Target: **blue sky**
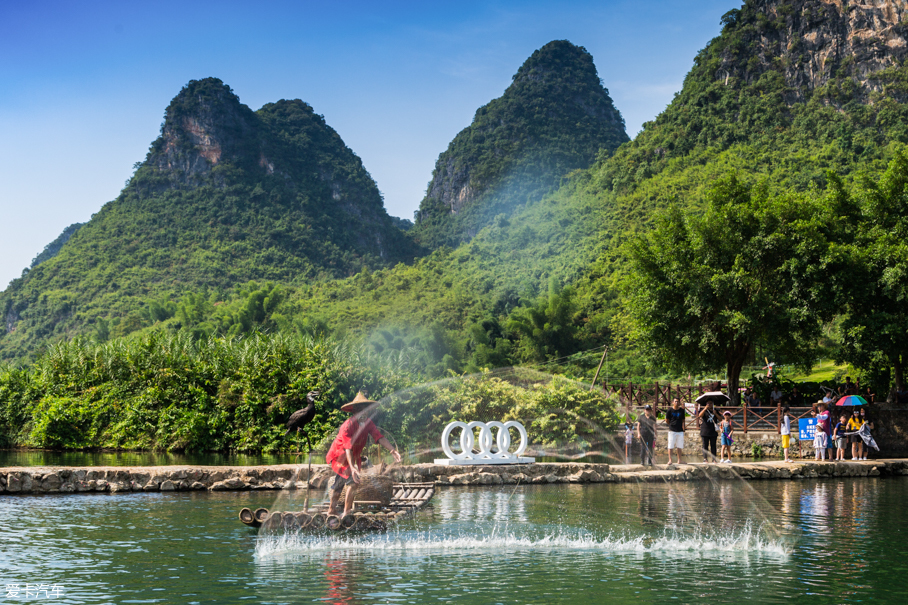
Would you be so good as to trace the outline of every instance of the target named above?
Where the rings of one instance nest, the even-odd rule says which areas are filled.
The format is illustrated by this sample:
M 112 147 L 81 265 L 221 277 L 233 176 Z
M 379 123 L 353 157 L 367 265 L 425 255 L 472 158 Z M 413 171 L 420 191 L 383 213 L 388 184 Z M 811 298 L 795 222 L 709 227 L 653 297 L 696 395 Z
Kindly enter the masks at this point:
M 299 98 L 311 104 L 363 160 L 383 194 L 389 213 L 411 219 L 426 189 L 436 158 L 460 130 L 469 125 L 476 108 L 501 95 L 519 67 L 533 51 L 551 40 L 566 39 L 588 49 L 633 138 L 645 121 L 653 119 L 678 91 L 697 51 L 719 32 L 721 15 L 741 4 L 736 0 L 641 1 L 637 0 L 454 2 L 305 1 L 293 2 L 40 2 L 0 2 L 0 209 L 3 227 L 0 242 L 0 288 L 19 275 L 35 256 L 70 223 L 87 221 L 105 203 L 115 198 L 158 134 L 165 107 L 187 81 L 212 76 L 223 79 L 252 110 L 282 98 Z

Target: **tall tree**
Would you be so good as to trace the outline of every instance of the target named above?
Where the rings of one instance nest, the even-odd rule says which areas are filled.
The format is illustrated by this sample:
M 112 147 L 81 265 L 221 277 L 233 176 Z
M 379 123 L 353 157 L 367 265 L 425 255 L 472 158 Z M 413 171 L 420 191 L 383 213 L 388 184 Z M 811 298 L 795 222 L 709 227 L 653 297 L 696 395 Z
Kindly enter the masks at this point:
M 578 348 L 577 334 L 579 327 L 576 316 L 577 310 L 573 288 L 569 287 L 561 288 L 556 280 L 550 280 L 548 294 L 538 298 L 535 305 L 516 308 L 507 321 L 508 329 L 519 336 L 518 347 L 519 353 L 523 359 L 531 361 L 543 361 L 549 358 L 573 354 Z
M 908 159 L 903 150 L 898 150 L 877 183 L 866 177 L 860 178 L 856 193 L 862 209 L 861 221 L 851 223 L 851 253 L 854 263 L 848 276 L 848 285 L 841 290 L 845 311 L 842 322 L 842 359 L 879 376 L 889 374 L 899 390 L 903 389 L 905 365 L 908 361 Z
M 633 335 L 655 360 L 681 370 L 697 372 L 726 369 L 730 394 L 736 400 L 741 371 L 755 343 L 773 350 L 778 358 L 809 367 L 814 358 L 814 347 L 822 322 L 832 311 L 819 291 L 826 279 L 823 260 L 829 245 L 823 227 L 828 215 L 820 201 L 793 195 L 770 199 L 765 185 L 750 186 L 732 173 L 716 182 L 707 195 L 705 208 L 685 212 L 672 206 L 649 233 L 632 238 L 626 247 L 630 270 L 623 284 Z

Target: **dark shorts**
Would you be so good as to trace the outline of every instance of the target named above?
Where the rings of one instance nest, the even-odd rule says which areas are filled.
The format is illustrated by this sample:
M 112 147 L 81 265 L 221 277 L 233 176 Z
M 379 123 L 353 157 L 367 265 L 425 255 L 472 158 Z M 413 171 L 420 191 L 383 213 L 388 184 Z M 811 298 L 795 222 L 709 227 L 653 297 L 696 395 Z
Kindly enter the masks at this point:
M 353 485 L 354 481 L 351 474 L 351 478 L 347 479 L 336 473 L 334 481 L 331 486 L 331 490 L 336 492 L 341 490 L 347 485 Z

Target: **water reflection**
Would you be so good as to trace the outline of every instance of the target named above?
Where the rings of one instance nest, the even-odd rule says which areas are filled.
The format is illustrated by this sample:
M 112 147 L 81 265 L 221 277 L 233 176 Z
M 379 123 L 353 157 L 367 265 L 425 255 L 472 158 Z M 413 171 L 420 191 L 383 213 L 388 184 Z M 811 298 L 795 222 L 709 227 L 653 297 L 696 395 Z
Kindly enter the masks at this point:
M 908 574 L 908 548 L 903 537 L 903 503 L 908 496 L 908 478 L 816 481 L 593 485 L 500 486 L 440 489 L 429 511 L 383 535 L 314 537 L 306 535 L 258 536 L 236 521 L 238 507 L 272 506 L 276 494 L 255 492 L 2 497 L 0 512 L 7 521 L 0 529 L 0 574 L 4 583 L 55 582 L 65 587 L 65 600 L 70 603 L 151 602 L 228 602 L 425 603 L 431 601 L 557 603 L 624 601 L 733 603 L 745 598 L 762 601 L 813 599 L 819 602 L 903 602 Z
M 476 521 L 502 523 L 514 522 L 527 523 L 526 504 L 526 491 L 518 491 L 519 487 L 506 492 L 485 490 L 459 490 L 453 489 L 443 490 L 434 498 L 435 504 L 432 508 L 435 517 L 442 523 Z
M 358 584 L 359 574 L 356 568 L 361 566 L 361 561 L 357 558 L 340 558 L 329 554 L 324 560 L 324 573 L 327 586 L 325 597 L 321 600 L 333 604 L 353 604 L 362 602 L 355 597 L 352 587 Z

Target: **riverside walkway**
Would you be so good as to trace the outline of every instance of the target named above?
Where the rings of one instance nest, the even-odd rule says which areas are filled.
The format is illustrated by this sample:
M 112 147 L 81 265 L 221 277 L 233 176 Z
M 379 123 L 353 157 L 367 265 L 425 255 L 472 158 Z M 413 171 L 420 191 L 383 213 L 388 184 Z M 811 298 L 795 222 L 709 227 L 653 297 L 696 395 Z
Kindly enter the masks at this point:
M 908 476 L 908 459 L 879 459 L 874 460 L 842 462 L 803 460 L 792 463 L 773 461 L 721 464 L 717 463 L 699 463 L 650 467 L 585 463 L 539 463 L 524 465 L 503 465 L 465 466 L 422 464 L 394 467 L 388 472 L 397 482 L 434 482 L 439 485 L 477 485 L 579 483 L 611 483 L 744 480 L 796 480 L 814 478 Z M 275 465 L 268 466 L 53 467 L 0 467 L 0 494 L 120 493 L 124 492 L 209 490 L 216 491 L 306 489 L 306 465 Z M 312 488 L 324 489 L 333 475 L 328 465 L 312 465 Z

